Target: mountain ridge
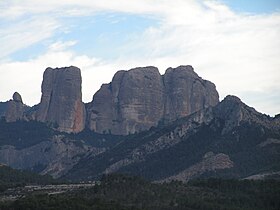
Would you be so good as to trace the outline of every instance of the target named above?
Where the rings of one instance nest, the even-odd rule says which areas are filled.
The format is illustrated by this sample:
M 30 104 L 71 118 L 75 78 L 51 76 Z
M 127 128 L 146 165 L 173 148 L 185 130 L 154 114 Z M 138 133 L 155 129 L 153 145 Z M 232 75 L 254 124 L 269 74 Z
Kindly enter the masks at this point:
M 84 174 L 84 170 L 90 169 L 89 173 L 95 174 L 112 173 L 120 172 L 141 174 L 142 176 L 154 179 L 161 179 L 159 175 L 154 175 L 166 170 L 164 168 L 173 168 L 180 173 L 180 167 L 192 167 L 193 164 L 197 164 L 208 156 L 205 154 L 212 154 L 207 158 L 220 158 L 221 162 L 225 162 L 226 167 L 220 166 L 214 167 L 215 161 L 210 164 L 209 169 L 202 169 L 206 172 L 216 171 L 216 169 L 231 168 L 235 164 L 229 152 L 238 159 L 247 152 L 239 154 L 239 149 L 242 151 L 259 150 L 263 153 L 262 148 L 257 146 L 271 137 L 277 137 L 279 140 L 279 126 L 276 131 L 271 127 L 253 120 L 249 121 L 245 118 L 237 123 L 231 124 L 232 119 L 228 119 L 225 123 L 220 117 L 220 107 L 216 107 L 232 101 L 232 96 L 225 99 L 215 107 L 200 111 L 181 119 L 162 129 L 157 128 L 155 131 L 145 132 L 139 136 L 128 140 L 119 145 L 107 153 L 102 154 L 98 159 L 88 159 L 81 162 L 81 167 L 77 169 L 78 173 Z M 187 160 L 188 164 L 184 164 L 178 168 L 180 161 L 183 157 Z M 252 109 L 244 104 L 239 99 L 242 109 Z M 185 155 L 187 151 L 193 153 L 192 149 L 198 151 L 193 155 Z M 267 116 L 256 112 L 254 115 L 259 115 L 266 120 Z M 277 152 L 273 158 L 279 159 L 279 152 Z M 243 144 L 247 147 L 243 149 L 238 147 Z M 69 174 L 70 178 L 76 172 L 70 172 Z M 170 159 L 174 159 L 170 164 L 166 164 Z M 275 143 L 276 147 L 279 151 L 279 144 Z M 177 158 L 173 158 L 181 151 Z M 260 136 L 255 135 L 256 130 Z M 273 117 L 268 119 L 273 122 Z M 82 163 L 88 163 L 87 167 Z M 251 130 L 247 130 L 247 125 Z M 98 165 L 102 166 L 98 170 Z M 163 172 L 168 174 L 171 172 Z M 237 163 L 242 165 L 242 162 Z M 194 178 L 192 176 L 187 178 Z M 127 150 L 126 148 L 132 148 Z M 121 154 L 122 158 L 118 154 Z M 165 156 L 169 154 L 167 158 Z
M 213 83 L 202 79 L 196 74 L 191 66 L 180 66 L 176 68 L 169 68 L 164 75 L 160 75 L 156 67 L 144 67 L 116 73 L 111 83 L 103 85 L 95 95 L 93 102 L 84 105 L 81 100 L 81 83 L 80 70 L 74 66 L 61 69 L 47 69 L 42 85 L 42 103 L 32 107 L 22 112 L 24 105 L 19 94 L 15 93 L 12 100 L 0 104 L 0 163 L 6 164 L 18 169 L 29 169 L 44 174 L 49 174 L 56 178 L 62 177 L 73 180 L 97 180 L 104 174 L 117 173 L 125 173 L 141 176 L 151 180 L 160 182 L 174 180 L 187 181 L 191 179 L 202 177 L 221 177 L 242 179 L 247 177 L 276 176 L 280 170 L 280 118 L 277 114 L 274 118 L 258 112 L 241 101 L 238 97 L 229 95 L 219 102 L 217 92 Z M 17 104 L 15 111 L 10 113 L 5 111 L 12 104 Z M 4 118 L 10 115 L 16 116 L 14 122 L 9 122 Z M 79 126 L 75 127 L 78 118 Z M 89 120 L 93 120 L 93 124 L 89 124 Z M 43 116 L 38 121 L 38 115 Z
M 16 97 L 9 101 L 6 110 L 0 112 L 1 116 L 6 118 L 7 122 L 13 122 L 17 120 L 35 120 L 46 123 L 58 130 L 69 133 L 77 133 L 86 128 L 101 133 L 108 133 L 125 135 L 146 130 L 160 122 L 169 122 L 190 114 L 200 109 L 216 105 L 219 101 L 218 93 L 214 84 L 209 81 L 204 80 L 195 73 L 192 66 L 187 65 L 174 68 L 167 68 L 165 75 L 160 75 L 159 70 L 155 67 L 138 67 L 126 71 L 124 70 L 118 71 L 114 76 L 111 83 L 102 85 L 100 89 L 94 94 L 92 102 L 85 104 L 82 101 L 82 96 L 81 89 L 82 83 L 81 72 L 79 68 L 73 66 L 61 68 L 47 68 L 44 73 L 41 89 L 42 94 L 40 103 L 32 107 L 28 107 L 23 104 L 20 94 L 15 92 Z

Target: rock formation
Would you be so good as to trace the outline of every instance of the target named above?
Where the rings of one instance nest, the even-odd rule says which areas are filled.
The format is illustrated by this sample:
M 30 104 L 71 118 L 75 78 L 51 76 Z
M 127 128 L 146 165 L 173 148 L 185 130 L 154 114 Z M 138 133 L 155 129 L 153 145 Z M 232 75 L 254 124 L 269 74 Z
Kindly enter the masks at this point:
M 181 117 L 186 116 L 199 110 L 211 106 L 215 106 L 219 102 L 219 98 L 218 93 L 214 84 L 209 81 L 203 79 L 196 74 L 191 66 L 180 66 L 176 68 L 168 68 L 165 73 L 163 77 L 165 88 L 166 98 L 165 103 L 165 107 L 164 120 L 172 121 Z
M 7 102 L 7 105 L 5 113 L 5 118 L 7 122 L 15 122 L 15 121 L 24 119 L 24 112 L 29 108 L 25 105 L 24 105 L 20 94 L 17 92 L 16 91 L 13 95 L 13 99 Z
M 206 107 L 216 105 L 219 101 L 219 97 L 214 84 L 199 77 L 193 70 L 192 66 L 180 66 L 174 69 L 171 68 L 167 69 L 165 75 L 161 76 L 157 68 L 153 67 L 136 68 L 128 71 L 120 71 L 116 73 L 111 83 L 103 85 L 97 93 L 95 94 L 91 103 L 87 105 L 87 125 L 90 129 L 100 133 L 108 133 L 125 135 L 149 129 L 150 127 L 158 125 L 158 123 L 166 121 L 169 122 L 190 114 Z
M 38 110 L 36 114 L 36 118 L 38 121 L 45 122 L 49 123 L 60 131 L 68 132 L 72 132 L 76 133 L 84 129 L 85 123 L 85 110 L 84 105 L 82 101 L 81 84 L 81 73 L 79 68 L 72 66 L 71 67 L 59 68 L 54 69 L 50 68 L 47 68 L 44 73 L 42 85 L 41 89 L 42 93 L 41 101 L 39 105 Z
M 136 68 L 129 71 L 120 71 L 116 73 L 111 83 L 109 84 L 102 85 L 101 89 L 94 95 L 92 103 L 88 107 L 88 124 L 90 129 L 100 133 L 105 132 L 110 132 L 114 134 L 125 134 L 134 133 L 134 132 L 148 129 L 153 126 L 162 118 L 164 109 L 164 87 L 162 79 L 157 68 L 153 67 L 146 67 L 144 68 Z

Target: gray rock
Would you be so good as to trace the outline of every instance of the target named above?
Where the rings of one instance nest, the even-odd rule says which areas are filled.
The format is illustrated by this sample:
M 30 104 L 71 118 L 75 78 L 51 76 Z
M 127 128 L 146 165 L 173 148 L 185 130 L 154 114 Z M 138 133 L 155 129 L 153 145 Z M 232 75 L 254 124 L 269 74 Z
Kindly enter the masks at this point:
M 29 107 L 23 104 L 21 96 L 18 92 L 15 92 L 13 95 L 13 100 L 8 101 L 7 104 L 7 108 L 5 111 L 5 118 L 7 122 L 14 122 L 18 120 L 24 120 L 25 118 L 25 112 Z
M 213 109 L 214 113 L 213 113 L 215 117 L 226 120 L 225 126 L 222 133 L 226 133 L 231 130 L 235 127 L 240 125 L 241 122 L 255 123 L 263 126 L 270 129 L 275 129 L 279 128 L 279 124 L 276 123 L 272 118 L 267 115 L 258 112 L 253 108 L 248 106 L 241 101 L 238 97 L 230 95 L 227 95 L 221 102 Z
M 194 177 L 198 176 L 206 172 L 219 170 L 226 169 L 234 167 L 234 163 L 227 154 L 222 153 L 216 154 L 213 153 L 211 156 L 203 157 L 202 161 L 199 162 L 193 165 L 179 173 L 175 175 L 162 180 L 160 181 L 163 182 L 167 182 L 174 181 L 174 180 L 186 182 L 193 178 Z
M 17 92 L 16 91 L 13 95 L 13 99 L 16 103 L 17 102 L 23 103 L 21 95 Z
M 38 110 L 36 114 L 36 118 L 38 121 L 50 123 L 60 131 L 68 132 L 72 132 L 76 133 L 84 129 L 85 123 L 85 110 L 84 105 L 82 101 L 81 84 L 81 73 L 79 68 L 72 66 L 71 67 L 59 68 L 54 69 L 48 68 L 45 70 L 41 89 L 42 91 L 42 95 Z
M 148 129 L 156 124 L 163 116 L 164 104 L 164 88 L 162 79 L 157 68 L 153 67 L 145 67 L 143 68 L 136 68 L 129 71 L 120 71 L 116 73 L 111 83 L 109 84 L 102 85 L 101 89 L 94 95 L 92 103 L 88 107 L 88 125 L 90 129 L 100 133 L 126 134 L 132 133 Z
M 215 106 L 219 101 L 219 97 L 218 93 L 214 84 L 209 81 L 204 80 L 195 73 L 192 66 L 180 66 L 176 68 L 168 68 L 164 76 L 164 80 L 166 96 L 164 118 L 169 121 L 172 121 L 182 117 L 193 113 L 201 109 L 206 108 L 210 106 Z
M 161 76 L 157 68 L 153 67 L 136 68 L 128 71 L 120 71 L 116 73 L 111 83 L 103 85 L 100 89 L 94 96 L 92 102 L 87 105 L 87 125 L 90 129 L 100 133 L 108 133 L 125 135 L 149 129 L 153 126 L 157 126 L 161 122 L 169 122 L 185 116 L 207 107 L 216 105 L 219 101 L 219 97 L 214 84 L 208 81 L 201 79 L 193 70 L 192 66 L 180 66 L 174 69 L 170 68 L 166 71 L 165 75 Z
M 37 144 L 27 148 L 22 149 L 18 149 L 13 146 L 7 145 L 0 147 L 0 163 L 10 166 L 17 169 L 34 169 L 39 166 L 44 167 L 40 174 L 47 174 L 52 175 L 55 179 L 63 175 L 75 165 L 80 159 L 84 155 L 88 153 L 92 155 L 96 155 L 100 153 L 104 152 L 104 148 L 97 148 L 86 145 L 77 145 L 75 140 L 68 139 L 61 135 L 54 136 L 49 140 L 43 141 Z

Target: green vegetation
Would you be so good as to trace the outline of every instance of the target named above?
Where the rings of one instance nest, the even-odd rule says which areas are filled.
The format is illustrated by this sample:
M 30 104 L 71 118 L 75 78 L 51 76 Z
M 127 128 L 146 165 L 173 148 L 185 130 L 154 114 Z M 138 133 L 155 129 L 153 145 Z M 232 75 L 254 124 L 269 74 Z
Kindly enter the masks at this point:
M 58 183 L 58 181 L 53 179 L 52 177 L 47 175 L 43 176 L 33 173 L 26 171 L 12 169 L 12 168 L 5 166 L 1 165 L 3 166 L 0 166 L 0 192 L 2 192 L 9 188 L 14 187 L 20 186 L 24 186 L 28 184 L 51 184 Z
M 226 210 L 258 210 L 262 209 L 271 210 L 278 210 L 280 207 L 280 181 L 270 180 L 262 181 L 210 179 L 202 180 L 195 180 L 186 184 L 181 182 L 161 183 L 152 183 L 140 178 L 123 175 L 110 175 L 102 177 L 101 184 L 89 189 L 57 195 L 48 195 L 44 194 L 27 196 L 12 203 L 0 203 L 0 209 L 19 209 L 23 210 L 27 209 L 31 210 L 40 209 L 90 209 L 94 210 L 125 209 L 165 210 L 169 209 L 176 210 L 187 210 L 189 209 L 206 210 L 210 209 L 217 210 L 221 209 Z
M 0 120 L 0 146 L 7 145 L 15 146 L 17 149 L 21 149 L 29 147 L 34 145 L 43 141 L 47 141 L 54 135 L 55 131 L 48 127 L 43 123 L 42 123 L 35 121 L 30 121 L 28 122 L 24 121 L 20 121 L 8 123 L 3 120 Z
M 280 171 L 280 165 L 279 157 L 280 151 L 280 144 L 270 144 L 263 147 L 258 146 L 269 138 L 280 139 L 280 133 L 276 130 L 270 130 L 262 127 L 257 124 L 252 124 L 244 123 L 227 133 L 223 134 L 222 131 L 225 126 L 225 121 L 217 118 L 212 121 L 209 125 L 203 124 L 198 127 L 193 131 L 182 137 L 179 142 L 171 147 L 167 147 L 153 153 L 147 154 L 142 160 L 120 168 L 116 173 L 126 173 L 143 177 L 150 180 L 160 180 L 178 173 L 201 161 L 206 152 L 211 151 L 216 154 L 221 153 L 227 154 L 234 163 L 234 167 L 229 169 L 215 171 L 203 174 L 204 178 L 210 177 L 237 178 L 242 178 L 256 174 L 269 171 Z M 141 146 L 161 137 L 159 136 L 167 135 L 170 131 L 174 131 L 175 127 L 185 122 L 183 118 L 167 126 L 163 129 L 154 127 L 147 131 L 124 137 L 123 140 L 102 154 L 94 157 L 85 157 L 76 165 L 69 172 L 65 177 L 74 180 L 80 180 L 89 177 L 96 179 L 101 178 L 97 176 L 104 171 L 111 165 L 127 158 L 131 158 L 132 151 L 136 148 L 141 148 Z
M 54 130 L 53 127 L 56 127 L 55 124 L 38 122 L 39 121 L 19 121 L 7 123 L 4 119 L 0 119 L 0 146 L 9 145 L 16 147 L 16 149 L 21 149 L 30 147 L 43 141 L 49 141 L 55 134 L 63 135 L 67 138 L 71 139 L 76 140 L 77 144 L 82 144 L 81 141 L 89 145 L 96 147 L 111 147 L 119 142 L 124 139 L 124 136 L 120 136 L 108 134 L 99 134 L 89 130 L 85 129 L 81 132 L 77 134 L 72 134 L 62 133 Z
M 122 140 L 125 139 L 125 136 L 108 134 L 100 134 L 90 130 L 87 128 L 85 128 L 82 132 L 75 134 L 67 134 L 65 133 L 64 135 L 71 139 L 75 139 L 78 142 L 82 141 L 85 143 L 94 147 L 111 147 L 115 145 Z

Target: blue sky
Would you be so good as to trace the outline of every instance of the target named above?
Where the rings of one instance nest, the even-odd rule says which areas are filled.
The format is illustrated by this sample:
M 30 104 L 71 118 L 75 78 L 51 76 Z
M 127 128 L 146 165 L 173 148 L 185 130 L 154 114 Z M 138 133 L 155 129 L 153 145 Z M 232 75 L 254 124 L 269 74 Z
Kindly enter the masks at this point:
M 235 11 L 238 12 L 255 13 L 253 14 L 268 13 L 275 12 L 279 11 L 280 7 L 280 1 L 278 0 L 222 0 L 223 2 Z
M 25 103 L 33 105 L 40 101 L 40 88 L 43 71 L 48 67 L 59 67 L 75 65 L 82 69 L 83 81 L 83 99 L 86 103 L 91 100 L 93 95 L 99 88 L 101 84 L 109 82 L 117 70 L 152 65 L 157 66 L 162 74 L 166 68 L 190 64 L 200 76 L 215 83 L 220 94 L 221 101 L 227 94 L 237 95 L 246 103 L 260 111 L 273 115 L 280 112 L 280 87 L 279 83 L 280 51 L 280 0 L 258 0 L 254 1 L 228 0 L 207 1 L 201 0 L 136 0 L 132 1 L 126 0 L 109 1 L 87 0 L 75 1 L 63 0 L 59 1 L 51 0 L 47 1 L 29 0 L 22 1 L 10 0 L 2 0 L 0 4 L 0 45 L 2 49 L 0 53 L 0 101 L 5 101 L 11 98 L 14 91 L 20 92 Z
M 101 13 L 95 15 L 94 18 L 91 16 L 86 16 L 78 18 L 62 18 L 61 21 L 68 26 L 69 31 L 57 30 L 50 39 L 40 42 L 17 51 L 10 55 L 12 59 L 23 61 L 31 58 L 47 50 L 48 50 L 49 43 L 56 42 L 65 42 L 73 40 L 77 40 L 77 45 L 70 47 L 78 53 L 84 53 L 90 56 L 105 58 L 109 60 L 117 58 L 121 49 L 123 44 L 131 39 L 136 35 L 140 33 L 148 27 L 155 27 L 158 23 L 156 20 L 142 16 L 117 13 Z

